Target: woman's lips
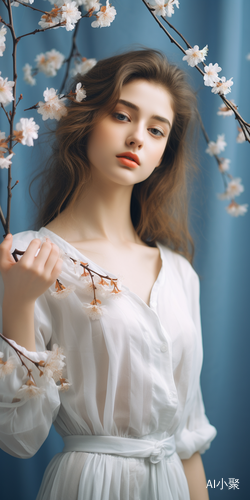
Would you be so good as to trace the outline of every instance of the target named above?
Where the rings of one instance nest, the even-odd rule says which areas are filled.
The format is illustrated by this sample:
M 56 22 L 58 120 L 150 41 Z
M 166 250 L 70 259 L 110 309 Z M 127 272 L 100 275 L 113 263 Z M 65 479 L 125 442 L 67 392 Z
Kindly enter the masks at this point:
M 140 165 L 140 161 L 138 156 L 136 154 L 129 152 L 125 152 L 116 156 L 120 162 L 121 163 L 125 166 L 129 167 L 130 168 L 136 168 Z
M 138 164 L 133 160 L 129 159 L 126 157 L 117 157 L 117 158 L 121 164 L 125 166 L 130 168 L 134 168 L 134 169 L 138 167 Z

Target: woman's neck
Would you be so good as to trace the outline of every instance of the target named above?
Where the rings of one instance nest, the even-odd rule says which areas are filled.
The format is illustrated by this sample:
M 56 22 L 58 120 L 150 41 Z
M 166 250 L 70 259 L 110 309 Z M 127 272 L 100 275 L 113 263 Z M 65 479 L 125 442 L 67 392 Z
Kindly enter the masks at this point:
M 82 192 L 74 203 L 64 210 L 57 218 L 54 223 L 47 225 L 52 231 L 55 224 L 60 231 L 60 235 L 68 241 L 76 241 L 104 239 L 115 245 L 123 244 L 127 242 L 141 243 L 140 239 L 136 233 L 131 220 L 130 211 L 131 193 L 134 186 L 98 185 L 96 182 L 93 187 L 90 182 Z

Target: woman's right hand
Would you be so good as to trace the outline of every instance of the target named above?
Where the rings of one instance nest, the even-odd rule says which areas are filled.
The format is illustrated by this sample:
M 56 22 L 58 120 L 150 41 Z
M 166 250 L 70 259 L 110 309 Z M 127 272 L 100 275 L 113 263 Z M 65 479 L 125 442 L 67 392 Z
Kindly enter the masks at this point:
M 55 281 L 61 271 L 63 261 L 59 256 L 59 250 L 58 246 L 48 240 L 41 245 L 41 241 L 37 239 L 32 240 L 25 252 L 18 262 L 15 262 L 10 252 L 12 244 L 12 235 L 8 234 L 0 246 L 0 270 L 4 284 L 4 296 L 5 300 L 13 302 L 17 301 L 23 304 L 34 303 L 36 299 L 46 291 Z M 40 250 L 37 256 L 36 255 L 40 247 Z

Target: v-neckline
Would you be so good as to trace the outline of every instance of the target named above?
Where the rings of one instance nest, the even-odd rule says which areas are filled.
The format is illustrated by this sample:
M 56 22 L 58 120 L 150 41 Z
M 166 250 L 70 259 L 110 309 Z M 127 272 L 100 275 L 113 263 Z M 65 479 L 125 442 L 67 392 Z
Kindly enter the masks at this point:
M 153 284 L 151 290 L 149 300 L 149 304 L 146 303 L 139 295 L 134 292 L 128 287 L 122 283 L 122 287 L 127 291 L 138 299 L 148 308 L 152 310 L 156 308 L 157 289 L 162 276 L 164 271 L 164 262 L 162 249 L 160 244 L 156 241 L 156 245 L 159 250 L 160 254 L 161 262 L 161 267 L 156 279 Z M 61 247 L 60 242 L 62 242 L 63 246 L 68 246 L 72 249 L 74 253 L 80 255 L 82 260 L 84 260 L 100 270 L 108 276 L 115 278 L 117 278 L 117 276 L 99 265 L 93 261 L 64 239 L 60 236 L 45 227 L 40 227 L 39 233 L 45 231 L 53 235 L 54 238 L 59 240 L 58 246 Z M 155 296 L 155 301 L 152 300 Z

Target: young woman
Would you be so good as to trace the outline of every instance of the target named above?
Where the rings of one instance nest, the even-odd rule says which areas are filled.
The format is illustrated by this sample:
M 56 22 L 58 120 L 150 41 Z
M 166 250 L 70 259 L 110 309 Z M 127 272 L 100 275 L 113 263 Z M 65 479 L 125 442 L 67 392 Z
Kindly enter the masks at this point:
M 47 192 L 41 216 L 42 229 L 7 236 L 0 246 L 1 293 L 3 304 L 3 334 L 34 360 L 41 361 L 55 342 L 64 349 L 70 389 L 59 394 L 58 385 L 51 378 L 38 398 L 17 398 L 18 391 L 28 376 L 21 366 L 1 380 L 0 439 L 2 449 L 15 456 L 26 458 L 34 454 L 46 438 L 53 421 L 65 444 L 64 452 L 57 454 L 47 468 L 38 496 L 40 500 L 208 500 L 206 480 L 200 454 L 208 448 L 217 433 L 205 415 L 200 386 L 200 374 L 202 362 L 202 343 L 200 325 L 198 278 L 190 263 L 192 255 L 192 242 L 187 225 L 187 182 L 192 168 L 189 130 L 195 116 L 195 99 L 182 71 L 168 62 L 162 54 L 152 50 L 133 51 L 101 61 L 84 76 L 78 76 L 88 95 L 83 102 L 70 101 L 68 114 L 59 121 L 52 160 L 46 181 Z M 0 347 L 6 361 L 14 350 L 3 340 Z M 16 264 L 10 253 L 15 248 L 26 252 Z M 43 384 L 43 377 L 36 377 L 37 386 Z M 63 300 L 55 300 L 58 292 Z

